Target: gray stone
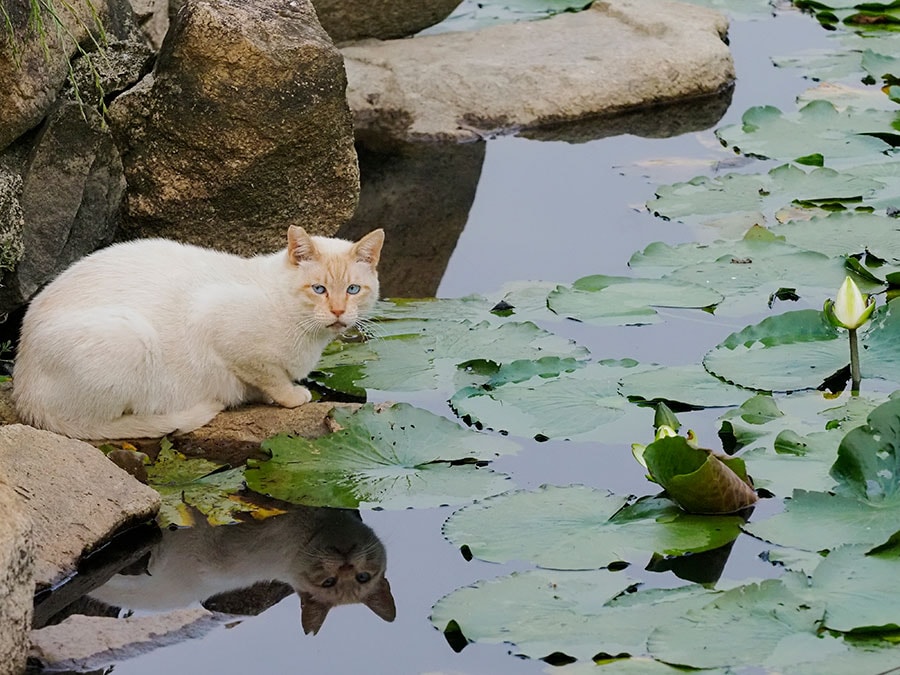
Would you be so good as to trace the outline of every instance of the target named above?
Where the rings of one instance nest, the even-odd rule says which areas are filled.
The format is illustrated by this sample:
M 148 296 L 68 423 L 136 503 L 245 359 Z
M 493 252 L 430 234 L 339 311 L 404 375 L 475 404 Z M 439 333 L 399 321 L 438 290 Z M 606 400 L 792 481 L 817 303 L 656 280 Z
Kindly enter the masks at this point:
M 0 471 L 0 628 L 0 675 L 17 675 L 24 672 L 32 614 L 32 600 L 34 589 L 34 549 L 31 537 L 31 521 L 21 501 Z
M 36 555 L 35 580 L 38 590 L 55 585 L 74 573 L 79 558 L 105 543 L 116 533 L 130 526 L 153 519 L 161 503 L 157 492 L 141 484 L 106 458 L 101 451 L 88 444 L 20 424 L 0 426 L 0 469 L 8 478 L 9 483 L 21 498 L 32 521 Z
M 27 301 L 45 284 L 73 262 L 112 240 L 118 222 L 125 186 L 121 160 L 110 133 L 95 110 L 75 103 L 66 103 L 57 108 L 47 120 L 26 161 L 19 201 L 25 225 L 22 235 L 23 253 L 14 273 L 6 276 L 0 294 L 0 310 L 8 311 Z
M 12 271 L 21 259 L 24 251 L 23 234 L 25 221 L 21 205 L 22 181 L 21 176 L 0 167 L 0 272 Z
M 130 0 L 134 13 L 136 22 L 148 42 L 155 50 L 159 49 L 169 27 L 169 0 Z
M 190 0 L 183 5 L 165 39 L 153 74 L 109 105 L 111 123 L 123 155 L 129 189 L 122 237 L 163 236 L 248 255 L 282 247 L 286 224 L 298 223 L 314 234 L 331 234 L 353 214 L 358 196 L 358 169 L 353 145 L 352 120 L 345 97 L 346 82 L 341 55 L 319 24 L 309 0 L 273 4 L 264 1 Z
M 731 86 L 735 76 L 731 55 L 723 39 L 728 27 L 724 16 L 712 10 L 669 0 L 619 0 L 615 3 L 596 1 L 588 11 L 561 14 L 546 20 L 494 26 L 478 31 L 421 36 L 406 40 L 360 42 L 343 48 L 348 78 L 348 97 L 359 133 L 409 140 L 474 140 L 493 133 L 503 133 L 709 95 Z
M 442 21 L 459 5 L 459 0 L 312 0 L 322 26 L 336 43 L 367 38 L 390 39 L 408 36 Z
M 200 637 L 221 624 L 221 620 L 205 609 L 193 608 L 172 611 L 164 614 L 118 618 L 73 615 L 56 625 L 32 631 L 30 656 L 47 669 L 82 671 L 104 669 L 112 661 L 119 661 L 188 639 Z

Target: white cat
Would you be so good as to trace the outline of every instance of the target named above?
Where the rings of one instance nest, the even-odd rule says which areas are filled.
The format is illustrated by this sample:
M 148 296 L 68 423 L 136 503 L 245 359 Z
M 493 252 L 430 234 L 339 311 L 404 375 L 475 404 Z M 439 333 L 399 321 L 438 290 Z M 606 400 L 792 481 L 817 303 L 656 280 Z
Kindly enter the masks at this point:
M 16 409 L 24 422 L 69 436 L 87 439 L 157 437 L 173 432 L 186 432 L 203 425 L 223 409 L 251 400 L 269 400 L 285 407 L 296 407 L 311 400 L 310 391 L 297 383 L 314 367 L 327 343 L 362 319 L 379 297 L 377 266 L 385 236 L 378 228 L 356 242 L 309 235 L 300 227 L 289 227 L 287 251 L 249 258 L 161 239 L 140 240 L 114 245 L 84 258 L 62 273 L 33 300 L 23 321 L 13 380 Z
M 305 633 L 317 633 L 332 607 L 354 603 L 364 604 L 383 620 L 393 621 L 396 615 L 395 603 L 385 572 L 387 559 L 384 545 L 354 510 L 294 506 L 287 514 L 229 526 L 211 527 L 202 519 L 195 527 L 163 531 L 160 540 L 152 549 L 145 569 L 137 573 L 116 575 L 102 586 L 90 592 L 90 596 L 107 604 L 126 609 L 151 610 L 170 610 L 204 602 L 214 596 L 250 588 L 259 582 L 278 581 L 289 584 L 300 597 L 302 626 Z

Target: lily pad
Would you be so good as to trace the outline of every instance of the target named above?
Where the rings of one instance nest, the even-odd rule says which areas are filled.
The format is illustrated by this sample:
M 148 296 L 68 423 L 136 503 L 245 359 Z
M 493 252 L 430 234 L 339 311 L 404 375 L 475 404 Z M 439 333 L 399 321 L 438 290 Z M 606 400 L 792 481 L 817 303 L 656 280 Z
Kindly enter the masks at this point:
M 893 126 L 897 116 L 887 112 L 871 110 L 849 110 L 839 111 L 828 101 L 812 101 L 796 113 L 785 114 L 773 106 L 753 107 L 743 114 L 741 125 L 732 125 L 717 130 L 716 134 L 723 145 L 733 148 L 741 154 L 784 161 L 799 161 L 807 164 L 806 158 L 821 155 L 825 164 L 835 169 L 871 161 L 873 156 L 890 151 L 895 140 L 900 143 L 900 133 Z
M 771 231 L 789 244 L 834 257 L 844 257 L 851 254 L 873 253 L 885 260 L 900 264 L 900 258 L 897 254 L 897 242 L 900 237 L 900 221 L 886 216 L 862 213 L 834 213 L 824 217 L 815 217 L 807 221 L 794 221 L 772 227 Z
M 588 8 L 592 3 L 588 0 L 465 0 L 443 21 L 425 30 L 422 34 L 432 34 L 476 30 L 495 25 L 507 23 L 545 19 L 559 13 L 580 11 Z
M 672 556 L 715 549 L 732 541 L 740 532 L 741 518 L 734 516 L 699 517 L 685 514 L 669 500 L 658 498 L 645 498 L 633 503 L 627 498 L 581 486 L 543 486 L 535 491 L 517 491 L 498 496 L 464 508 L 452 515 L 444 525 L 444 535 L 457 546 L 466 545 L 474 557 L 493 562 L 528 560 L 541 567 L 557 569 L 593 569 L 624 561 L 634 563 L 655 553 Z
M 519 446 L 507 439 L 465 430 L 449 420 L 406 404 L 397 404 L 380 412 L 369 404 L 354 412 L 336 408 L 331 415 L 342 429 L 314 440 L 284 435 L 265 440 L 262 447 L 273 455 L 270 460 L 249 463 L 245 475 L 249 489 L 292 503 L 349 508 L 392 508 L 427 507 L 462 503 L 509 489 L 507 477 L 484 468 L 484 464 L 501 454 L 515 452 Z
M 705 604 L 715 593 L 696 585 L 674 589 L 642 591 L 635 594 L 624 594 L 634 580 L 606 571 L 554 571 L 538 569 L 502 577 L 459 589 L 438 601 L 432 611 L 431 622 L 442 631 L 451 620 L 456 622 L 467 640 L 483 643 L 513 643 L 515 653 L 534 658 L 543 658 L 555 653 L 581 660 L 592 660 L 596 657 L 625 654 L 639 655 L 646 653 L 646 638 L 656 626 L 665 624 L 691 608 Z
M 571 287 L 559 286 L 548 297 L 548 305 L 551 310 L 562 316 L 601 325 L 629 325 L 655 323 L 660 320 L 654 308 L 663 307 L 698 308 L 710 308 L 722 301 L 723 296 L 716 291 L 700 285 L 673 280 L 661 281 L 601 275 L 593 275 L 576 280 Z
M 817 636 L 817 629 L 825 611 L 824 602 L 814 602 L 805 596 L 805 577 L 789 573 L 784 579 L 764 581 L 739 587 L 718 595 L 708 605 L 691 610 L 656 629 L 650 636 L 648 642 L 649 651 L 655 658 L 671 664 L 694 668 L 761 666 L 777 670 L 792 664 L 828 659 L 829 654 L 844 652 L 845 648 L 841 639 Z
M 465 378 L 464 367 L 471 360 L 489 360 L 498 364 L 525 359 L 537 359 L 548 356 L 584 359 L 588 354 L 587 350 L 564 338 L 552 334 L 530 323 L 506 322 L 496 326 L 486 322 L 475 324 L 468 321 L 416 320 L 411 319 L 378 323 L 378 330 L 390 334 L 385 337 L 363 343 L 345 343 L 333 347 L 325 353 L 310 378 L 328 388 L 360 396 L 364 395 L 366 389 L 399 392 L 439 389 L 453 391 L 471 382 Z
M 900 498 L 900 398 L 886 402 L 874 409 L 869 416 L 866 424 L 848 432 L 841 442 L 832 474 L 842 487 L 842 493 L 874 501 L 895 501 Z
M 449 401 L 456 414 L 472 423 L 523 437 L 536 437 L 605 442 L 630 441 L 637 426 L 645 425 L 648 430 L 652 429 L 653 411 L 636 407 L 617 392 L 621 377 L 647 368 L 632 360 L 627 359 L 619 361 L 605 360 L 550 378 L 536 376 L 524 381 L 515 381 L 492 387 L 469 387 L 459 390 Z
M 649 403 L 665 402 L 676 407 L 698 408 L 725 407 L 739 405 L 747 398 L 748 390 L 730 384 L 716 378 L 698 364 L 681 366 L 661 367 L 638 372 L 624 376 L 620 382 L 619 393 L 631 400 Z
M 843 546 L 832 552 L 820 563 L 813 574 L 810 594 L 826 603 L 826 609 L 823 625 L 829 629 L 843 632 L 858 631 L 870 632 L 900 630 L 900 593 L 896 581 L 900 572 L 900 550 L 896 546 L 870 555 L 865 546 Z
M 848 430 L 865 422 L 866 416 L 885 399 L 877 394 L 847 398 L 843 403 L 827 398 L 819 392 L 799 392 L 776 400 L 769 396 L 759 395 L 745 402 L 740 408 L 728 411 L 720 419 L 720 436 L 729 453 L 739 449 L 757 488 L 762 487 L 779 496 L 790 496 L 794 489 L 825 491 L 834 487 L 836 481 L 829 472 L 837 456 L 838 446 Z
M 775 210 L 792 203 L 814 206 L 845 207 L 875 192 L 884 185 L 872 179 L 843 174 L 828 168 L 816 168 L 808 171 L 794 165 L 788 164 L 774 168 L 766 174 L 753 174 L 733 173 L 712 178 L 701 176 L 687 182 L 658 188 L 656 199 L 648 202 L 647 207 L 657 215 L 690 223 L 705 221 L 713 217 L 720 219 L 726 215 L 733 216 L 742 212 L 762 212 L 769 222 L 773 222 Z
M 844 281 L 846 273 L 841 260 L 833 259 L 813 251 L 807 251 L 774 239 L 746 239 L 738 241 L 723 241 L 706 244 L 689 243 L 673 246 L 658 242 L 651 244 L 641 252 L 634 254 L 629 263 L 640 275 L 666 275 L 662 281 L 673 280 L 708 285 L 724 295 L 725 299 L 716 309 L 716 315 L 745 315 L 756 312 L 767 311 L 771 297 L 782 288 L 791 287 L 800 298 L 814 299 L 817 305 Z
M 819 387 L 826 378 L 847 365 L 850 359 L 846 333 L 831 326 L 822 313 L 816 310 L 800 310 L 771 317 L 731 335 L 705 355 L 703 363 L 710 372 L 725 380 L 748 388 L 766 391 L 793 391 Z M 900 336 L 900 306 L 893 303 L 877 309 L 867 330 L 860 336 L 862 373 L 864 378 L 878 378 L 900 383 L 900 355 L 895 348 Z

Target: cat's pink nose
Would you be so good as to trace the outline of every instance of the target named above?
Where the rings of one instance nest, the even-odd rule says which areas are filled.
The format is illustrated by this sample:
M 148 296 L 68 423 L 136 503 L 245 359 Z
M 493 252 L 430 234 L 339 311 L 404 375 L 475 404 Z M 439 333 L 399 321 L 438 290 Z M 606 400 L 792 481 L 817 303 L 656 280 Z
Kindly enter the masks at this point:
M 337 309 L 332 309 L 331 311 L 334 316 L 339 317 L 345 312 L 345 310 L 341 308 L 335 308 Z

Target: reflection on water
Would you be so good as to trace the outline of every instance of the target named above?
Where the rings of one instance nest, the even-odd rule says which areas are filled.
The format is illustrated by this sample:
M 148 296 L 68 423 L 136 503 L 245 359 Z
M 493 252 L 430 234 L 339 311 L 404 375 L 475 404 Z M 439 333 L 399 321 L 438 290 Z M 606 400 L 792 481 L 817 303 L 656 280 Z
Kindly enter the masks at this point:
M 124 569 L 90 594 L 93 599 L 112 606 L 133 610 L 167 611 L 199 603 L 210 610 L 235 614 L 257 615 L 294 591 L 300 597 L 303 632 L 317 634 L 333 606 L 362 603 L 384 620 L 392 622 L 396 614 L 394 600 L 385 574 L 387 558 L 385 548 L 372 530 L 364 524 L 357 510 L 294 507 L 287 514 L 230 526 L 212 527 L 204 523 L 191 528 L 164 531 L 160 539 L 144 557 Z

